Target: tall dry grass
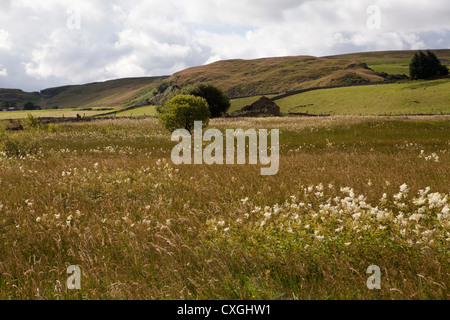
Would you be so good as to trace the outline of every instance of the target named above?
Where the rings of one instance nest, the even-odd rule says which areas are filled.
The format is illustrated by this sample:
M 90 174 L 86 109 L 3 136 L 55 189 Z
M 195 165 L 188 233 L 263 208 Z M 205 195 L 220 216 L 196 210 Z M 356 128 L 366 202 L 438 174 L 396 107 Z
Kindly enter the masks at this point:
M 450 282 L 449 243 L 450 119 L 443 117 L 413 118 L 362 118 L 336 117 L 325 119 L 287 118 L 216 120 L 209 126 L 219 128 L 279 128 L 281 132 L 280 171 L 276 176 L 262 177 L 258 166 L 172 166 L 169 155 L 174 144 L 155 120 L 112 120 L 84 123 L 43 126 L 17 133 L 4 132 L 0 141 L 0 299 L 448 299 Z M 366 288 L 367 267 L 378 264 L 382 271 L 382 289 L 371 291 Z M 79 265 L 82 271 L 82 289 L 73 291 L 66 289 L 67 269 L 71 265 Z M 15 141 L 21 153 L 13 153 L 7 141 Z M 26 147 L 29 140 L 37 143 L 32 149 Z

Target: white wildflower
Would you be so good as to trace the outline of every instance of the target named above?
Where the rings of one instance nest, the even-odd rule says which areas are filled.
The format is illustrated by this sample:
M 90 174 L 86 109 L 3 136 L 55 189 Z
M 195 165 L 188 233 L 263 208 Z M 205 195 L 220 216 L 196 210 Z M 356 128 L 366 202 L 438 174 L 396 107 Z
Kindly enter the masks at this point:
M 410 221 L 414 221 L 419 222 L 420 220 L 423 216 L 424 215 L 420 214 L 416 213 L 416 214 L 411 215 L 409 218 Z
M 409 189 L 407 185 L 406 184 L 402 184 L 404 185 L 400 186 L 400 192 L 404 194 L 405 194 L 409 193 Z
M 447 204 L 442 210 L 441 212 L 444 217 L 446 218 L 450 216 L 450 208 Z
M 361 213 L 356 213 L 351 216 L 356 220 L 360 219 L 361 217 Z

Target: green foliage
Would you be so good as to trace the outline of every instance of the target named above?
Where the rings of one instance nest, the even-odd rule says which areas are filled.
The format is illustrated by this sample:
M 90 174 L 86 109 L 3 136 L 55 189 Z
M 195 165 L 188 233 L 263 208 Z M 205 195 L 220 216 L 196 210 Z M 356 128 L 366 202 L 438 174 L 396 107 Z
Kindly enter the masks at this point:
M 406 80 L 410 78 L 407 75 L 403 74 L 389 74 L 385 72 L 376 72 L 376 74 L 380 76 L 389 81 L 397 81 Z
M 32 102 L 28 101 L 30 102 L 25 103 L 24 106 L 24 110 L 30 111 L 33 110 L 38 110 L 42 109 L 40 107 L 36 105 Z
M 51 123 L 48 124 L 43 126 L 42 125 L 42 129 L 46 131 L 47 132 L 51 133 L 55 133 L 58 132 L 59 128 L 59 126 L 55 124 Z
M 410 64 L 410 72 L 411 78 L 415 80 L 420 79 L 427 79 L 445 76 L 449 75 L 449 69 L 441 63 L 435 54 L 429 50 L 425 53 L 421 51 L 415 54 Z
M 168 82 L 163 82 L 158 86 L 157 91 L 159 94 L 163 94 L 168 88 L 169 90 L 170 84 L 170 82 L 166 81 Z
M 160 121 L 165 128 L 170 131 L 183 128 L 191 132 L 193 130 L 195 121 L 202 121 L 204 126 L 208 125 L 211 114 L 209 110 L 207 101 L 203 98 L 192 95 L 177 95 L 166 103 L 162 109 L 159 117 Z
M 150 105 L 154 103 L 155 96 L 157 96 L 159 92 L 157 88 L 155 87 L 150 87 L 152 88 L 147 88 L 142 90 L 138 92 L 135 98 L 127 103 L 127 105 L 131 106 L 146 105 Z
M 369 81 L 368 80 L 358 76 L 349 76 L 343 80 L 343 83 L 346 85 L 353 86 L 351 85 L 355 85 L 367 83 L 371 82 Z
M 17 107 L 17 103 L 14 101 L 8 101 L 6 100 L 1 103 L 1 108 L 4 109 L 15 108 Z
M 35 154 L 37 153 L 40 147 L 40 142 L 39 138 L 40 134 L 38 129 L 39 127 L 39 123 L 37 119 L 32 115 L 28 113 L 28 117 L 25 121 L 20 121 L 21 128 L 26 129 L 18 132 L 7 132 L 4 128 L 0 128 L 0 152 L 2 152 L 8 157 L 24 157 Z
M 229 109 L 231 105 L 229 97 L 223 93 L 223 91 L 218 87 L 210 83 L 199 82 L 191 86 L 185 87 L 182 91 L 183 94 L 192 95 L 206 99 L 208 103 L 212 118 L 222 117 Z
M 8 157 L 24 157 L 35 154 L 39 151 L 40 145 L 38 134 L 36 131 L 31 132 L 9 133 L 2 129 L 0 131 L 0 152 L 4 153 Z
M 29 112 L 26 119 L 24 122 L 24 128 L 27 129 L 37 129 L 39 125 L 39 122 L 37 118 L 35 117 L 30 113 Z

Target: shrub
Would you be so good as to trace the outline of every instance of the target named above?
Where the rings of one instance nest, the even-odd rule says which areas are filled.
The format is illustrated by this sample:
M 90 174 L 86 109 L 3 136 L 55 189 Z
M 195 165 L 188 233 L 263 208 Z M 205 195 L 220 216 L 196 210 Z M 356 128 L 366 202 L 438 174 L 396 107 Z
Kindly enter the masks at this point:
M 428 79 L 432 78 L 445 76 L 449 75 L 449 71 L 448 67 L 442 64 L 435 54 L 428 50 L 426 54 L 421 51 L 415 54 L 410 64 L 410 74 L 411 78 L 415 80 L 420 79 Z
M 406 80 L 410 78 L 407 75 L 403 74 L 389 74 L 385 72 L 376 72 L 377 75 L 382 77 L 389 81 L 395 81 Z
M 195 121 L 202 121 L 204 126 L 208 125 L 211 114 L 209 110 L 207 101 L 203 98 L 192 95 L 177 95 L 166 103 L 162 109 L 159 118 L 163 126 L 170 131 L 183 128 L 191 132 L 193 130 Z
M 231 106 L 229 97 L 225 95 L 221 89 L 209 83 L 200 82 L 191 86 L 185 87 L 182 91 L 183 94 L 193 95 L 195 96 L 204 98 L 208 103 L 212 118 L 220 117 L 228 111 Z
M 36 132 L 31 133 L 29 132 L 16 133 L 8 134 L 3 129 L 0 133 L 0 152 L 4 153 L 8 157 L 24 157 L 35 154 L 39 151 L 40 143 Z
M 30 113 L 28 113 L 27 118 L 25 121 L 24 126 L 22 126 L 26 129 L 37 129 L 39 125 L 39 122 L 37 118 L 35 117 Z

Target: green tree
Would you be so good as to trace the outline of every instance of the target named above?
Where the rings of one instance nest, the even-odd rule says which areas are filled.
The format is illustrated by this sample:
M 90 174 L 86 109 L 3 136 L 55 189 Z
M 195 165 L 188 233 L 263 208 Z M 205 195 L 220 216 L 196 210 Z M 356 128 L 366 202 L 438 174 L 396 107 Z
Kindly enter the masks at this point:
M 194 121 L 202 121 L 204 126 L 208 125 L 211 114 L 207 102 L 204 98 L 191 95 L 178 95 L 166 102 L 160 113 L 159 119 L 163 126 L 171 132 L 178 129 L 185 129 L 191 132 L 194 128 Z
M 217 118 L 223 116 L 229 109 L 231 105 L 229 97 L 223 93 L 223 91 L 219 88 L 210 83 L 200 82 L 191 86 L 185 87 L 182 91 L 183 95 L 184 94 L 192 95 L 204 98 L 208 103 L 212 118 Z
M 1 105 L 1 106 L 3 109 L 7 109 L 11 107 L 9 106 L 11 106 L 9 101 L 3 101 Z
M 24 110 L 37 110 L 39 107 L 35 105 L 33 104 L 35 103 L 29 102 L 28 102 L 24 104 Z
M 420 79 L 428 79 L 432 78 L 445 76 L 449 75 L 449 70 L 447 66 L 443 65 L 434 53 L 429 50 L 425 53 L 421 51 L 415 54 L 410 64 L 410 74 L 411 78 L 415 80 Z

